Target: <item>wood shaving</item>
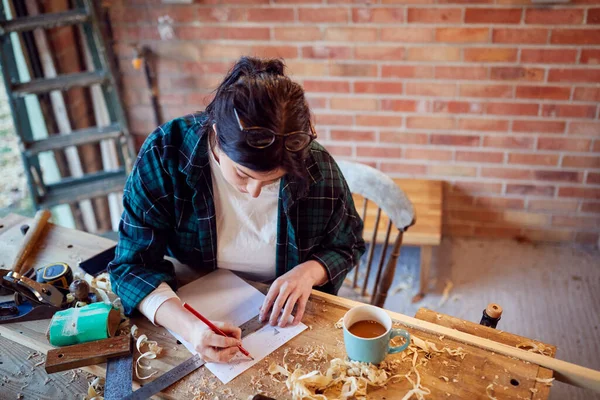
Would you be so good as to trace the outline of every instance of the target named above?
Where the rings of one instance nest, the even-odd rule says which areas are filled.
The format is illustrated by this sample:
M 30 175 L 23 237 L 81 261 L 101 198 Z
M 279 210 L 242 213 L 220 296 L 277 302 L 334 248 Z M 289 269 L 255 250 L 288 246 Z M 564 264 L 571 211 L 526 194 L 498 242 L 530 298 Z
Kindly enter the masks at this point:
M 37 363 L 33 365 L 35 366 L 33 367 L 38 367 L 44 364 L 45 362 L 45 360 L 42 360 Z
M 335 328 L 338 329 L 342 329 L 343 327 L 343 319 L 345 318 L 341 317 L 334 325 Z
M 314 346 L 307 345 L 302 347 L 294 349 L 292 353 L 295 355 L 299 355 L 305 357 L 307 361 L 313 361 L 317 362 L 326 361 L 327 355 L 324 345 L 320 345 Z
M 443 290 L 442 297 L 440 300 L 439 304 L 438 302 L 438 307 L 441 307 L 447 302 L 451 289 L 452 291 L 453 285 L 452 281 L 448 280 L 447 282 L 446 280 L 446 285 Z
M 517 349 L 518 348 L 524 349 L 530 352 L 538 353 L 543 355 L 550 356 L 552 352 L 551 349 L 542 343 L 528 342 L 523 342 L 516 345 Z
M 498 400 L 494 395 L 494 384 L 492 383 L 486 387 L 486 394 L 489 400 Z
M 537 378 L 537 377 L 535 378 L 536 382 L 544 383 L 547 386 L 552 386 L 552 382 L 556 379 L 554 378 Z
M 538 391 L 538 389 L 536 388 L 530 388 L 529 390 L 534 394 L 536 394 Z
M 103 397 L 104 391 L 105 379 L 97 376 L 94 380 L 89 383 L 87 394 L 84 400 L 102 400 L 105 398 Z
M 145 376 L 140 376 L 139 372 L 139 368 L 146 370 L 152 369 L 151 367 L 143 362 L 143 360 L 151 360 L 156 358 L 162 351 L 162 347 L 160 347 L 156 341 L 150 341 L 144 333 L 137 338 L 136 347 L 140 355 L 136 360 L 135 367 L 135 373 L 137 378 L 141 380 L 145 380 L 155 375 L 159 372 L 155 371 Z M 144 352 L 142 348 L 145 344 L 148 348 L 148 350 Z
M 439 378 L 444 380 L 445 382 L 449 382 L 449 378 L 445 376 L 440 376 Z
M 458 379 L 454 378 L 452 380 L 453 383 L 458 383 L 459 382 Z

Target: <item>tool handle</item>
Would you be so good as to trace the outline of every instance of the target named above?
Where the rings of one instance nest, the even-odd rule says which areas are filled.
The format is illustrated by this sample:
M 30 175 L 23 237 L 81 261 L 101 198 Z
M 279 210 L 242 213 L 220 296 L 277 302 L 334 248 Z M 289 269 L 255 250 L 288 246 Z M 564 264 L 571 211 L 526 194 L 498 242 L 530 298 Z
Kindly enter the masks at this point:
M 23 265 L 27 258 L 31 253 L 35 246 L 51 216 L 51 212 L 45 209 L 37 211 L 34 220 L 26 234 L 22 242 L 12 266 L 11 270 L 17 273 L 21 274 Z

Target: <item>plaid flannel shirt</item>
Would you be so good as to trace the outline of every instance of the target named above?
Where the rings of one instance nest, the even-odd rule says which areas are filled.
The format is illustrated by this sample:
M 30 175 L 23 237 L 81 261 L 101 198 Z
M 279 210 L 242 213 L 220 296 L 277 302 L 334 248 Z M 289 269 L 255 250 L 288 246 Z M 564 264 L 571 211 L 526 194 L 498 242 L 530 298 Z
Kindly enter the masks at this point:
M 127 314 L 132 314 L 139 302 L 164 281 L 177 290 L 173 264 L 163 258 L 166 254 L 192 267 L 210 271 L 217 268 L 217 236 L 207 135 L 202 134 L 207 118 L 203 112 L 172 120 L 156 129 L 146 140 L 141 149 L 133 169 L 125 185 L 123 199 L 124 210 L 119 227 L 119 238 L 115 258 L 108 266 L 113 289 L 120 298 Z M 282 177 L 278 206 L 278 217 L 276 255 L 276 275 L 280 276 L 306 260 L 315 260 L 325 267 L 329 281 L 317 289 L 336 294 L 346 275 L 364 253 L 365 247 L 362 237 L 362 221 L 357 213 L 348 187 L 336 163 L 322 146 L 313 141 L 306 170 L 311 178 L 307 195 L 299 196 L 297 184 L 291 176 Z

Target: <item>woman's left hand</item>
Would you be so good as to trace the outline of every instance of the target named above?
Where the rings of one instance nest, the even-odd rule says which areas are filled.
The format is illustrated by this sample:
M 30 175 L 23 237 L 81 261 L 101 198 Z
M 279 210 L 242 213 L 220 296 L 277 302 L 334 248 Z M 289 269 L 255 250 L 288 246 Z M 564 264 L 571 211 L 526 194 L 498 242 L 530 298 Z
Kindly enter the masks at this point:
M 327 273 L 324 267 L 320 263 L 311 260 L 297 266 L 275 280 L 272 284 L 261 308 L 260 315 L 260 320 L 265 322 L 268 318 L 271 325 L 277 325 L 279 320 L 279 326 L 283 327 L 287 326 L 295 306 L 297 306 L 295 316 L 291 325 L 297 325 L 302 319 L 308 299 L 311 293 L 313 286 L 324 284 L 327 280 Z

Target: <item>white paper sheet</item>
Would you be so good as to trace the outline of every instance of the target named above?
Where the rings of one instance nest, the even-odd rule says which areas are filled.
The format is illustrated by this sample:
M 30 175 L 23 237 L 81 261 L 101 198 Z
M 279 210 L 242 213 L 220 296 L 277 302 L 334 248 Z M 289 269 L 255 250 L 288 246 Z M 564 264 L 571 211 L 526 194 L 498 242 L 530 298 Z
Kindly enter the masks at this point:
M 181 300 L 188 303 L 210 320 L 229 322 L 238 326 L 258 315 L 261 306 L 265 297 L 263 294 L 230 271 L 219 269 L 203 277 L 180 288 L 177 293 Z M 223 383 L 227 383 L 254 365 L 307 328 L 305 324 L 301 323 L 296 326 L 281 328 L 267 325 L 256 332 L 242 339 L 243 346 L 255 359 L 250 360 L 239 352 L 229 364 L 213 363 L 206 363 L 207 368 Z M 172 332 L 170 333 L 183 343 L 190 352 L 196 354 L 190 344 L 186 342 L 178 335 Z

